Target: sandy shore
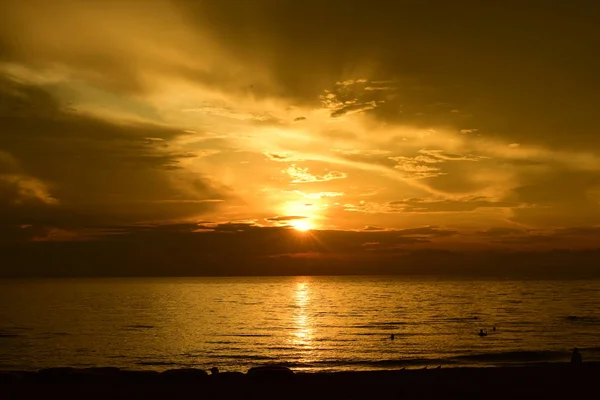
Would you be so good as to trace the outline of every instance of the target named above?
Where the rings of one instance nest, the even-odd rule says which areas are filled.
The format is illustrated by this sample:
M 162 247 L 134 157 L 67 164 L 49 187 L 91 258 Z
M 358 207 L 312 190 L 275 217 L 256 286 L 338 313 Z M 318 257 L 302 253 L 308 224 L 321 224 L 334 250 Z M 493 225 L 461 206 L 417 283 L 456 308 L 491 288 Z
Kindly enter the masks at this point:
M 212 376 L 201 370 L 141 371 L 127 371 L 114 368 L 98 368 L 82 369 L 60 368 L 29 372 L 0 372 L 0 399 L 149 399 L 200 398 L 222 399 L 273 398 L 289 399 L 332 398 L 351 399 L 390 398 L 411 399 L 415 398 L 458 399 L 472 398 L 499 399 L 526 398 L 596 398 L 600 392 L 600 363 L 587 363 L 577 369 L 567 364 L 551 364 L 517 367 L 467 368 L 450 368 L 419 370 L 320 373 L 291 373 L 263 370 L 258 373 L 222 373 Z

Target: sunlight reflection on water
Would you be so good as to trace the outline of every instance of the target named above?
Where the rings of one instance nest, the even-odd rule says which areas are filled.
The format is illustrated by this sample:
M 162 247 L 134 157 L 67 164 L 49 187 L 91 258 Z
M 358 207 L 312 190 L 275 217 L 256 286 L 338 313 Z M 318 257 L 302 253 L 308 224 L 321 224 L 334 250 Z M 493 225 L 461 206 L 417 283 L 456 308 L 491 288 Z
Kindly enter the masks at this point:
M 295 330 L 293 333 L 293 344 L 305 347 L 306 348 L 311 348 L 312 342 L 312 330 L 311 321 L 307 313 L 307 308 L 310 302 L 309 283 L 306 281 L 299 281 L 296 285 L 295 295 L 296 303 L 296 307 L 293 319 Z

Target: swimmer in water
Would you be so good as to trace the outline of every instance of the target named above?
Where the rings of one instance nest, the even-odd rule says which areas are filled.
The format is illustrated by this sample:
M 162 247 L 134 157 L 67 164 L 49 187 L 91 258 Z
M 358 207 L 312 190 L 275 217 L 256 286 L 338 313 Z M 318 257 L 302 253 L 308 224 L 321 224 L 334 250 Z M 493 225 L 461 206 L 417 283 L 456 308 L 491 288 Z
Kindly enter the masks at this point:
M 581 353 L 580 353 L 578 348 L 574 348 L 572 354 L 571 361 L 571 365 L 573 365 L 578 366 L 582 364 L 582 358 Z

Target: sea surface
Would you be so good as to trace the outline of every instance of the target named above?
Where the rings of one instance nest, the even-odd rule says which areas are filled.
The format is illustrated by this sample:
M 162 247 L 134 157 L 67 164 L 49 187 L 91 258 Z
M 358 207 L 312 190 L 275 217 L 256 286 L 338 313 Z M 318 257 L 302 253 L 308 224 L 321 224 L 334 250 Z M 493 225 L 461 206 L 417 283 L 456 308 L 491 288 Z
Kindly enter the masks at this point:
M 60 366 L 86 367 L 113 366 L 129 369 L 209 368 L 217 365 L 221 371 L 245 371 L 252 366 L 273 363 L 286 365 L 297 371 L 324 371 L 414 368 L 425 366 L 479 366 L 568 361 L 571 348 L 579 346 L 585 361 L 600 360 L 600 281 L 520 281 L 448 280 L 400 277 L 289 277 L 15 280 L 0 281 L 0 370 L 28 370 Z M 488 330 L 488 337 L 477 336 L 480 329 Z

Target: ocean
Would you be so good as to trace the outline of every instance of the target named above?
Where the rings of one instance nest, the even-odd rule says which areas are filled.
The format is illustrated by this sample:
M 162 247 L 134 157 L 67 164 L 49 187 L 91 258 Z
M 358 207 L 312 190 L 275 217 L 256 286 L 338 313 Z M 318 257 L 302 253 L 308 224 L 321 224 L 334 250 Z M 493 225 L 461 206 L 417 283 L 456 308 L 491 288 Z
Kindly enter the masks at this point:
M 414 368 L 425 366 L 488 366 L 563 361 L 568 361 L 571 349 L 579 346 L 585 361 L 600 361 L 600 281 L 464 280 L 378 276 L 284 277 L 61 279 L 0 281 L 0 370 L 30 370 L 61 366 L 84 367 L 113 366 L 127 369 L 218 368 L 222 371 L 244 371 L 253 366 L 274 363 L 285 365 L 297 371 L 327 371 Z M 479 329 L 487 330 L 487 337 L 478 336 Z

